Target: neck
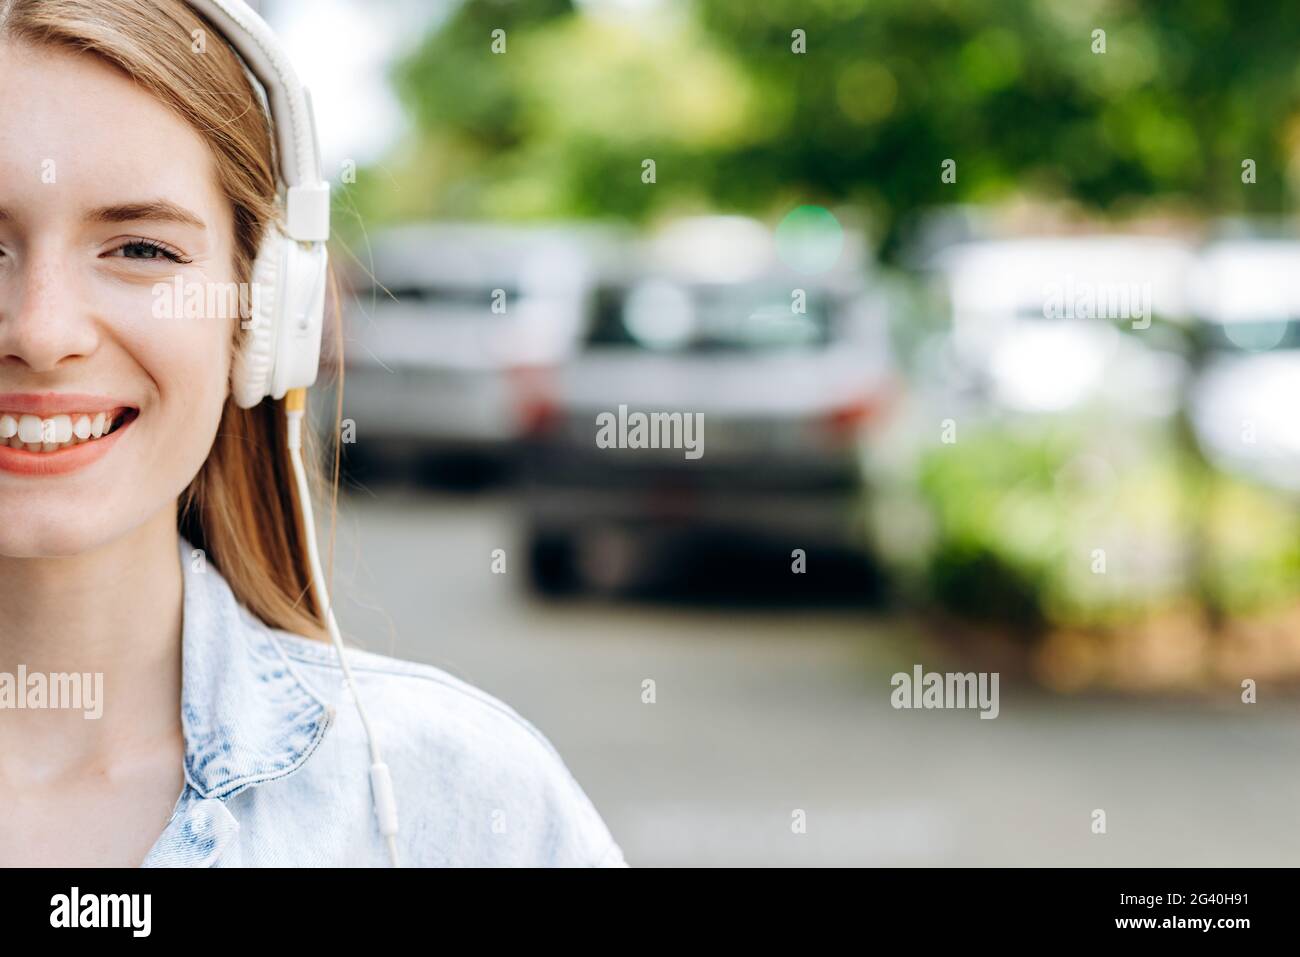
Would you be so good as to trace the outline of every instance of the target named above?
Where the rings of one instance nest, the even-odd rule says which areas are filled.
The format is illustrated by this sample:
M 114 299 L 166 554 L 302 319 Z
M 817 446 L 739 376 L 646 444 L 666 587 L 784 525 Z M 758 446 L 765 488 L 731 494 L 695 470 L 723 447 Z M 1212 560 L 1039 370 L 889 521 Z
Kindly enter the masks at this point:
M 0 706 L 0 765 L 29 764 L 50 773 L 99 760 L 123 745 L 174 734 L 179 727 L 183 582 L 174 509 L 167 509 L 129 533 L 92 550 L 61 557 L 13 558 L 0 556 L 0 608 L 0 683 L 10 679 L 17 694 L 33 694 L 16 683 L 21 668 L 29 682 L 46 682 L 50 675 L 78 675 L 82 689 L 76 696 L 83 702 L 99 687 L 103 692 L 93 707 L 50 707 L 58 702 L 50 689 L 44 706 L 21 708 Z

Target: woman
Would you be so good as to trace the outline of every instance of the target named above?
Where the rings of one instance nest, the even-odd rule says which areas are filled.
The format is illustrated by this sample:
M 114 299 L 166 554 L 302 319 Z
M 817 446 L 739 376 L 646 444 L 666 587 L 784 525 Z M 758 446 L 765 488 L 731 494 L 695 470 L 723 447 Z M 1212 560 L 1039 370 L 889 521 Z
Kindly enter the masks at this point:
M 271 123 L 236 53 L 181 0 L 0 0 L 0 604 L 0 865 L 137 866 L 384 865 L 392 849 L 404 865 L 625 865 L 621 850 L 549 741 L 506 705 L 435 668 L 353 651 L 347 657 L 389 769 L 401 821 L 394 847 L 388 849 L 373 812 L 368 735 L 343 685 L 321 601 L 315 602 L 281 402 L 242 408 L 231 399 L 231 369 L 244 332 L 238 316 L 160 314 L 156 290 L 175 280 L 207 287 L 249 282 L 260 239 L 277 209 Z

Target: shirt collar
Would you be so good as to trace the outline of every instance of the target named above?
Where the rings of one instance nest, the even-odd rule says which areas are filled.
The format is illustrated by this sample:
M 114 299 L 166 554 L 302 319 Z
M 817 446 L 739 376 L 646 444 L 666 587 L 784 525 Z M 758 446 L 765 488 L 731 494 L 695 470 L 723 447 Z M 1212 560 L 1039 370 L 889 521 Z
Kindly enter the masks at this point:
M 215 565 L 183 536 L 178 536 L 183 575 L 182 674 L 182 724 L 185 741 L 185 774 L 187 783 L 203 798 L 225 799 L 250 786 L 288 775 L 300 767 L 320 743 L 335 713 L 299 676 L 270 629 L 239 602 Z
M 271 630 L 239 603 L 228 584 L 204 554 L 180 535 L 179 550 L 183 579 L 182 666 L 182 724 L 185 742 L 184 769 L 186 784 L 165 829 L 144 860 L 142 867 L 209 867 L 219 862 L 237 865 L 240 848 L 236 840 L 240 827 L 225 800 L 246 788 L 289 775 L 301 767 L 323 738 L 334 717 L 334 709 L 322 701 L 295 672 Z

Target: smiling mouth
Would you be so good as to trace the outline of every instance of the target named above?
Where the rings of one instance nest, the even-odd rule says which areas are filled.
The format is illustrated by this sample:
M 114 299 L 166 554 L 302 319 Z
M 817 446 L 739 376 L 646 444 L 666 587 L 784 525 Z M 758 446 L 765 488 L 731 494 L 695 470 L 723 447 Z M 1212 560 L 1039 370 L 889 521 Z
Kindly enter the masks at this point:
M 57 453 L 99 441 L 129 425 L 140 413 L 129 406 L 105 411 L 63 414 L 48 417 L 0 411 L 0 446 L 44 455 Z

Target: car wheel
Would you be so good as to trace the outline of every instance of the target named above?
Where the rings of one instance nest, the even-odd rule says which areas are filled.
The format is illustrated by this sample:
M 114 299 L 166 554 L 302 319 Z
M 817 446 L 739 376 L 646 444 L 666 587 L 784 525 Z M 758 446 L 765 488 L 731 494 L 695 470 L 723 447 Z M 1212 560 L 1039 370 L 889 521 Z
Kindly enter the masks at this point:
M 530 580 L 533 587 L 538 593 L 548 597 L 559 597 L 572 594 L 580 590 L 582 582 L 578 564 L 577 546 L 572 536 L 563 533 L 547 532 L 532 534 L 528 547 L 528 557 Z

